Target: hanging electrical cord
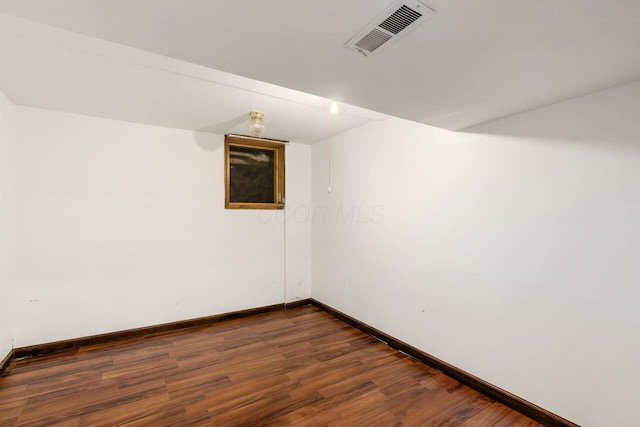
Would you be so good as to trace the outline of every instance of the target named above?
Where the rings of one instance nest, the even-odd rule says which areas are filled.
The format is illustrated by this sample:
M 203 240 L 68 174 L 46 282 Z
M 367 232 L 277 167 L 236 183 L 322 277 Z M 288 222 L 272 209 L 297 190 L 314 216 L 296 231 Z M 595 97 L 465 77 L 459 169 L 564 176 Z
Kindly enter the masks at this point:
M 328 193 L 331 193 L 332 162 L 332 141 L 331 137 L 332 123 L 332 116 L 339 112 L 339 106 L 337 102 L 332 101 L 327 112 L 327 132 L 328 154 L 328 185 L 327 189 Z M 283 274 L 284 275 L 283 304 L 285 311 L 287 308 L 287 243 L 286 239 L 287 219 L 287 205 L 286 202 L 283 212 L 284 217 L 283 220 L 283 255 L 284 259 L 283 266 L 284 269 Z M 285 161 L 286 159 L 286 150 L 285 152 Z
M 328 120 L 327 127 L 328 149 L 328 184 L 327 189 L 328 193 L 331 193 L 331 178 L 332 156 L 332 152 L 331 129 L 331 115 L 329 112 L 327 122 Z
M 283 216 L 283 282 L 284 286 L 283 293 L 284 300 L 283 301 L 284 310 L 287 310 L 287 232 L 287 205 L 285 199 L 284 203 Z M 286 163 L 286 149 L 285 151 L 285 165 Z
M 327 189 L 328 193 L 331 193 L 331 187 L 332 165 L 332 150 L 331 127 L 331 117 L 339 112 L 339 106 L 337 102 L 333 101 L 330 105 L 328 111 L 327 135 L 328 141 L 328 185 Z

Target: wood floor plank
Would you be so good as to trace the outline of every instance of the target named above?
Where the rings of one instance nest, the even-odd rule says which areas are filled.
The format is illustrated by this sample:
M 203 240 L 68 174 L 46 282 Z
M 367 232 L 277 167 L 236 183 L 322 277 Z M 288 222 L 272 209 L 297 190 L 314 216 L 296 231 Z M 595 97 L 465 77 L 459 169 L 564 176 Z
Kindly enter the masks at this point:
M 288 426 L 539 426 L 536 422 L 482 395 L 378 341 L 315 307 L 308 306 L 289 310 L 262 314 L 109 343 L 97 344 L 45 356 L 13 361 L 0 381 L 0 426 L 105 426 L 109 425 L 144 426 Z

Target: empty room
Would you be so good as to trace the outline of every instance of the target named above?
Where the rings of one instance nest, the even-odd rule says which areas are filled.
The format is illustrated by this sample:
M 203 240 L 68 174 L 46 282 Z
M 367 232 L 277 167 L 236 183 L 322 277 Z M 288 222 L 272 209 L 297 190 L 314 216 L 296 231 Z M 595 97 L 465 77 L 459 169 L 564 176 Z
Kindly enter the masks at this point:
M 0 426 L 210 426 L 640 426 L 640 338 L 640 3 L 636 0 L 322 0 L 0 0 Z

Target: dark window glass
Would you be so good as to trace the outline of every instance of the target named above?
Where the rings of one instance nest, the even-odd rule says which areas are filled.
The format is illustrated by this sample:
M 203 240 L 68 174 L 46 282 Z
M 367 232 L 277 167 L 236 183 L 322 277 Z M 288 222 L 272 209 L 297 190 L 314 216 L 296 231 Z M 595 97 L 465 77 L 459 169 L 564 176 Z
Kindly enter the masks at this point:
M 249 202 L 252 203 L 275 203 L 274 190 L 274 151 L 250 148 L 231 146 L 230 151 L 229 165 L 230 171 L 230 202 L 235 203 Z

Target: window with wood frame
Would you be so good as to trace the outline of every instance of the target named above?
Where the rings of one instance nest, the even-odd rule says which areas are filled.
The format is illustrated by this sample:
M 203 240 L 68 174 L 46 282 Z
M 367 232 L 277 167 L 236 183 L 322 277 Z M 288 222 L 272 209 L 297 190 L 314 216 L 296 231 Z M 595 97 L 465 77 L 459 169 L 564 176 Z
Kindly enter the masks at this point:
M 268 140 L 234 135 L 226 135 L 225 140 L 225 209 L 283 209 L 285 200 L 285 167 L 284 144 Z

